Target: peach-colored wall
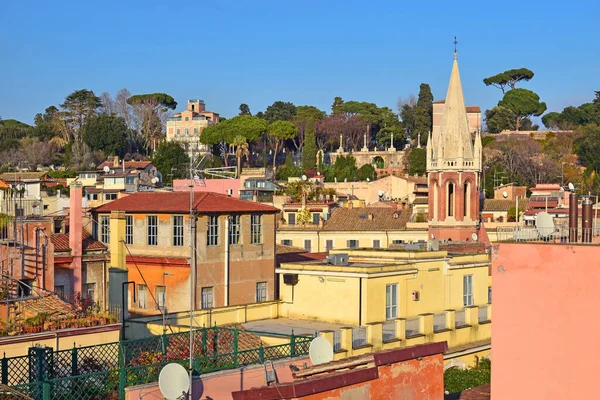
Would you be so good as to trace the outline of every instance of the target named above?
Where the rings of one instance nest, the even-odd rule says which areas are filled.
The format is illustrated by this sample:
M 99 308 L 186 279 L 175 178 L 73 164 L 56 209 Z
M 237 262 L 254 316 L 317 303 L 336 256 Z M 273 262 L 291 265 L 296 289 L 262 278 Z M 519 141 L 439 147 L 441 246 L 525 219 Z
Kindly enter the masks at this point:
M 239 190 L 241 187 L 242 183 L 240 179 L 205 179 L 204 184 L 202 184 L 198 181 L 194 181 L 194 191 L 207 192 L 213 192 L 223 194 L 227 194 L 228 189 L 233 189 L 233 197 L 239 198 Z M 189 191 L 190 179 L 175 179 L 173 183 L 173 191 Z
M 494 247 L 496 258 L 493 262 L 493 292 L 494 314 L 492 325 L 493 350 L 492 395 L 494 399 L 587 399 L 598 398 L 597 379 L 600 354 L 600 343 L 594 335 L 600 330 L 600 320 L 594 316 L 600 301 L 600 263 L 598 259 L 600 247 L 583 245 L 524 244 L 501 244 Z
M 265 385 L 265 378 L 264 367 L 261 365 L 255 365 L 239 369 L 206 374 L 194 380 L 193 399 L 212 399 L 216 400 L 227 399 L 232 399 L 231 392 L 245 390 L 255 387 L 260 387 Z M 274 366 L 280 383 L 291 382 L 293 380 L 289 366 L 293 364 L 301 368 L 306 364 L 310 366 L 312 365 L 308 357 L 298 357 L 298 358 L 283 360 L 274 362 Z M 126 389 L 125 400 L 137 400 L 142 396 L 146 396 L 143 398 L 160 398 L 160 392 L 157 383 L 147 385 L 131 387 Z

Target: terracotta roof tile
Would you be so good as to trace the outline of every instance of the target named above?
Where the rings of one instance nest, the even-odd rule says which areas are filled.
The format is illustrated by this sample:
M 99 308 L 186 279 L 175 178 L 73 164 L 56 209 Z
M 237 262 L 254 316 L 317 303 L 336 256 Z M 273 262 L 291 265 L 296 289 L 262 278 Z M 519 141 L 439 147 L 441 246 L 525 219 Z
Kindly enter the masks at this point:
M 109 203 L 96 208 L 94 212 L 103 213 L 107 213 L 113 211 L 123 211 L 133 213 L 147 213 L 151 212 L 162 213 L 189 213 L 190 207 L 190 194 L 187 192 L 138 192 L 131 195 L 113 201 Z M 211 192 L 195 192 L 194 199 L 194 208 L 197 212 L 206 213 L 241 212 L 255 212 L 274 213 L 279 211 L 277 208 L 262 204 L 249 201 L 242 200 L 222 194 Z
M 284 254 L 292 254 L 305 253 L 308 251 L 303 248 L 286 245 L 280 244 L 276 244 L 276 253 L 277 255 Z
M 47 171 L 39 171 L 37 172 L 9 172 L 0 174 L 0 180 L 8 182 L 12 182 L 16 180 L 39 180 L 47 176 Z
M 427 198 L 429 197 L 416 197 L 413 201 L 412 205 L 413 204 L 428 204 L 429 199 Z
M 365 208 L 341 208 L 335 209 L 332 215 L 325 223 L 323 229 L 325 231 L 369 231 L 392 230 L 405 230 L 411 212 L 407 210 L 402 211 L 386 208 L 373 208 L 367 207 Z M 369 214 L 372 214 L 373 218 L 369 220 Z M 394 219 L 394 213 L 398 215 Z
M 447 396 L 448 399 L 452 398 L 458 400 L 489 400 L 491 397 L 491 386 L 489 383 L 484 385 L 479 386 L 466 390 L 462 391 L 457 397 L 453 397 Z
M 54 245 L 54 252 L 69 252 L 71 249 L 69 243 L 69 234 L 51 234 L 51 240 Z M 82 244 L 83 250 L 106 250 L 107 248 L 104 244 L 92 238 L 91 234 L 86 231 L 82 231 Z

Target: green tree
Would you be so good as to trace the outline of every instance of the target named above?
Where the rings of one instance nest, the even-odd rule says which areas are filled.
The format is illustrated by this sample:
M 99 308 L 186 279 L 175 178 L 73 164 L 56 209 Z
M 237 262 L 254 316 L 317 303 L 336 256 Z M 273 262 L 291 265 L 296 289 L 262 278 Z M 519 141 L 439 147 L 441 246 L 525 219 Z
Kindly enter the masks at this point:
M 314 127 L 315 121 L 321 120 L 325 117 L 326 113 L 316 107 L 304 105 L 305 106 L 299 106 L 296 108 L 297 112 L 295 117 L 293 119 L 294 123 L 298 129 L 298 134 L 293 142 L 294 145 L 297 151 L 302 151 L 307 129 L 310 124 Z
M 588 125 L 577 128 L 576 133 L 579 138 L 576 142 L 576 149 L 579 160 L 587 169 L 592 170 L 597 173 L 600 172 L 600 126 L 593 124 Z
M 376 179 L 377 175 L 375 169 L 372 165 L 368 164 L 366 164 L 362 166 L 356 171 L 356 179 L 360 180 L 361 181 L 371 180 L 372 181 Z
M 485 119 L 488 133 L 499 133 L 505 130 L 515 130 L 515 125 L 516 117 L 514 113 L 509 109 L 505 107 L 499 106 L 495 107 L 485 111 Z
M 295 125 L 288 121 L 281 120 L 277 120 L 268 125 L 268 134 L 269 140 L 274 151 L 273 158 L 273 166 L 275 169 L 276 165 L 277 154 L 284 141 L 295 137 L 298 131 Z
M 152 162 L 164 177 L 173 175 L 173 179 L 178 179 L 185 178 L 190 161 L 189 157 L 183 148 L 177 142 L 162 142 L 157 148 L 152 158 Z
M 433 96 L 429 85 L 423 82 L 420 86 L 419 94 L 414 115 L 414 129 L 417 136 L 420 132 L 421 141 L 421 145 L 426 144 L 428 135 L 432 130 L 433 106 Z M 418 137 L 410 137 L 414 139 Z
M 341 97 L 337 96 L 338 97 L 335 97 L 333 102 L 331 106 L 332 114 L 333 115 L 335 115 L 343 113 L 344 111 L 343 109 L 344 101 Z
M 410 175 L 418 174 L 421 175 L 426 172 L 426 150 L 423 148 L 411 148 L 408 155 L 408 171 Z
M 81 137 L 82 131 L 87 119 L 96 114 L 102 105 L 101 99 L 94 94 L 94 92 L 86 89 L 81 89 L 73 92 L 66 97 L 64 102 L 59 106 L 63 109 L 60 115 L 64 123 L 65 128 L 70 136 L 77 141 L 81 141 Z
M 239 115 L 252 115 L 250 109 L 248 105 L 244 103 L 241 103 L 239 107 L 240 112 Z
M 561 112 L 557 122 L 558 127 L 563 130 L 572 130 L 579 126 L 589 123 L 589 116 L 585 109 L 571 106 L 567 107 Z
M 266 120 L 270 123 L 278 120 L 285 121 L 291 121 L 296 114 L 296 108 L 294 104 L 290 102 L 275 101 L 272 105 L 268 106 L 265 112 L 264 116 Z
M 305 170 L 313 170 L 316 166 L 317 150 L 315 130 L 314 124 L 311 120 L 307 125 L 302 153 L 302 165 Z
M 116 155 L 123 157 L 126 151 L 127 139 L 127 127 L 123 118 L 101 113 L 100 115 L 89 118 L 84 128 L 83 135 L 83 141 L 93 150 L 101 150 L 107 155 Z
M 512 111 L 515 115 L 515 127 L 518 132 L 521 125 L 521 119 L 533 116 L 541 116 L 547 108 L 545 103 L 540 101 L 540 99 L 538 95 L 532 91 L 520 88 L 507 91 L 503 98 L 498 104 L 500 106 L 505 107 Z
M 560 117 L 560 113 L 556 112 L 549 112 L 542 116 L 541 120 L 545 127 L 549 129 L 556 129 L 558 128 L 558 124 Z
M 504 95 L 507 86 L 514 90 L 516 84 L 521 81 L 528 81 L 533 78 L 534 74 L 532 71 L 526 68 L 521 68 L 515 69 L 508 70 L 493 76 L 486 78 L 483 81 L 486 86 L 493 86 L 501 89 Z
M 156 150 L 156 144 L 164 137 L 163 126 L 169 112 L 167 111 L 176 109 L 177 103 L 172 96 L 164 93 L 153 93 L 149 94 L 142 94 L 134 95 L 127 99 L 127 103 L 133 108 L 137 126 L 145 145 L 146 149 L 151 149 Z

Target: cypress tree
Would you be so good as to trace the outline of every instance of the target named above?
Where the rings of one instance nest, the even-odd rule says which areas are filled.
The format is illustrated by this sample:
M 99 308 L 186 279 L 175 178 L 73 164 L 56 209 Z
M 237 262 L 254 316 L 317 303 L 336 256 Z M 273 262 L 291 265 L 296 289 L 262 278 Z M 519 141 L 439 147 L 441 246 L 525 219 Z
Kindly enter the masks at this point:
M 316 168 L 317 158 L 317 151 L 315 131 L 314 124 L 310 119 L 307 123 L 303 147 L 302 156 L 302 166 L 304 170 L 312 170 Z

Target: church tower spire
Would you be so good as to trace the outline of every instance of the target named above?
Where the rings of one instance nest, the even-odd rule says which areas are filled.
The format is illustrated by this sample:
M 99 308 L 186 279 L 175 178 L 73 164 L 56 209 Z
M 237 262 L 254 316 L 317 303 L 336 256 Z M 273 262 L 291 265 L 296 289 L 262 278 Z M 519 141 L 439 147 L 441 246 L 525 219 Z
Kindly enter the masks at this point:
M 455 39 L 454 58 L 439 130 L 433 132 L 427 143 L 427 168 L 429 187 L 429 224 L 430 238 L 466 241 L 475 240 L 479 222 L 479 200 L 481 161 L 481 139 L 478 133 L 473 143 L 467 116 L 458 64 Z

